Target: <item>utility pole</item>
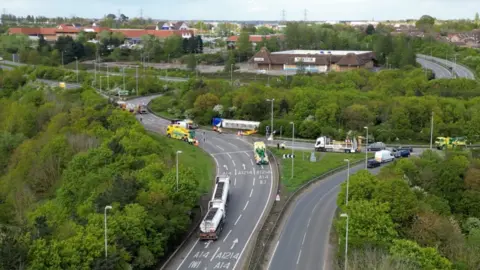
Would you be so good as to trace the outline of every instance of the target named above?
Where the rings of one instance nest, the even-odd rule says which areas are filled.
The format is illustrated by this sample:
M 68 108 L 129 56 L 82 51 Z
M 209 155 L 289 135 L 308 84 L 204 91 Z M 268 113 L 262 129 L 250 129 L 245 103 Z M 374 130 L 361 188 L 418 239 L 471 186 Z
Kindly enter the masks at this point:
M 306 8 L 304 11 L 304 21 L 307 22 L 307 15 L 308 11 Z
M 286 21 L 286 12 L 284 8 L 282 11 L 282 22 L 285 23 Z

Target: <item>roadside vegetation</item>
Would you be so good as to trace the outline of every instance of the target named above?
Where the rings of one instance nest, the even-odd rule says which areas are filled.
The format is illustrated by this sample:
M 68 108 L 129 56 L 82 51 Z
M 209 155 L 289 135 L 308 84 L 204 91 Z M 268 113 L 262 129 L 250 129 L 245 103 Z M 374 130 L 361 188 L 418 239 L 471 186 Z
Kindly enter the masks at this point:
M 209 156 L 198 149 L 162 137 L 150 136 L 131 114 L 116 108 L 92 89 L 85 87 L 75 90 L 45 87 L 28 83 L 20 70 L 9 71 L 0 72 L 0 152 L 0 171 L 0 269 L 70 269 L 74 268 L 91 269 L 149 269 L 170 254 L 183 238 L 190 226 L 197 210 L 199 196 L 210 189 L 214 164 Z M 108 213 L 108 258 L 104 257 L 104 210 L 107 205 L 114 207 Z M 179 157 L 179 186 L 176 190 L 175 153 L 178 149 L 184 151 Z
M 317 162 L 311 162 L 310 158 L 312 151 L 307 151 L 295 150 L 294 155 L 295 155 L 294 162 L 294 176 L 292 180 L 291 158 L 283 159 L 283 154 L 290 154 L 293 152 L 288 149 L 283 149 L 269 148 L 276 157 L 280 164 L 281 176 L 281 183 L 289 192 L 293 192 L 307 182 L 331 170 L 344 166 L 347 164 L 343 159 L 349 159 L 352 164 L 357 161 L 365 159 L 365 154 L 359 153 L 345 154 L 347 153 L 326 153 L 314 152 Z M 371 158 L 372 154 L 369 155 Z
M 427 150 L 418 157 L 399 160 L 381 170 L 379 175 L 375 176 L 364 170 L 350 176 L 348 207 L 345 202 L 346 183 L 343 183 L 337 201 L 341 213 L 347 213 L 349 217 L 349 248 L 348 269 L 479 269 L 480 265 L 480 214 L 478 206 L 480 202 L 480 160 L 473 158 L 469 152 L 450 151 L 443 157 L 434 152 Z M 335 228 L 339 239 L 337 263 L 338 268 L 343 268 L 346 222 L 346 218 L 338 217 L 335 222 Z

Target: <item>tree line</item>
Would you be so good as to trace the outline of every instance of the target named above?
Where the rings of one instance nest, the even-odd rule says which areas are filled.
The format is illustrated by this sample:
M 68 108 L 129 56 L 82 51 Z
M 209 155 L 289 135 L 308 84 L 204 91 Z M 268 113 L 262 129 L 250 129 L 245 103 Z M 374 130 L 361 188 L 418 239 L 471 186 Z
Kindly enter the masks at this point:
M 197 170 L 191 166 L 180 165 L 179 176 L 182 180 L 177 191 L 174 160 L 176 150 L 168 139 L 151 137 L 131 114 L 115 108 L 92 89 L 87 87 L 69 91 L 28 83 L 20 69 L 9 72 L 3 71 L 0 76 L 0 154 L 0 236 L 0 269 L 118 269 L 122 268 L 147 269 L 169 254 L 178 244 L 191 224 L 201 190 L 199 186 L 201 179 Z M 108 213 L 108 257 L 104 258 L 104 208 L 108 205 L 114 206 Z
M 478 141 L 480 126 L 480 86 L 476 81 L 463 79 L 448 80 L 444 79 L 429 80 L 428 76 L 420 69 L 408 68 L 403 70 L 386 70 L 375 73 L 360 69 L 355 71 L 312 76 L 302 75 L 283 77 L 271 77 L 269 86 L 254 83 L 237 87 L 233 91 L 229 82 L 215 81 L 204 81 L 183 85 L 182 91 L 172 91 L 152 102 L 164 105 L 156 107 L 162 110 L 168 110 L 176 117 L 192 117 L 201 124 L 209 125 L 212 117 L 262 121 L 258 132 L 263 135 L 266 125 L 270 125 L 270 104 L 265 100 L 275 98 L 274 109 L 274 126 L 278 136 L 282 127 L 282 136 L 291 136 L 291 128 L 288 122 L 295 122 L 296 132 L 295 136 L 313 139 L 320 135 L 326 135 L 341 140 L 345 139 L 346 133 L 351 130 L 363 134 L 365 126 L 370 126 L 370 138 L 380 141 L 389 142 L 401 141 L 408 142 L 428 142 L 430 138 L 431 113 L 434 112 L 434 136 L 466 136 L 473 141 Z
M 427 150 L 418 157 L 398 160 L 381 170 L 379 175 L 375 176 L 366 171 L 360 171 L 350 177 L 348 206 L 346 203 L 346 183 L 343 183 L 337 201 L 342 213 L 347 213 L 349 217 L 349 265 L 357 269 L 478 269 L 480 265 L 480 260 L 477 255 L 480 250 L 480 214 L 478 207 L 480 200 L 480 159 L 472 157 L 471 153 L 451 151 L 442 156 L 435 152 Z M 343 265 L 346 223 L 346 219 L 339 217 L 334 224 L 339 236 L 339 265 Z

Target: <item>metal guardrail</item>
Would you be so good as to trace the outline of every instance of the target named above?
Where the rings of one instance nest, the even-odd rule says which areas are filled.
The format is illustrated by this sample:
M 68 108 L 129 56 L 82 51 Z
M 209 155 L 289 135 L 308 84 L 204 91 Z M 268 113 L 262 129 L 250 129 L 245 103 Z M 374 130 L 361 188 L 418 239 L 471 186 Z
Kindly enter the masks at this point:
M 307 188 L 314 183 L 327 177 L 344 170 L 347 169 L 347 165 L 345 165 L 329 171 L 319 176 L 313 178 L 304 184 L 291 194 L 280 211 L 279 215 L 276 220 L 273 228 L 270 232 L 265 241 L 267 244 L 263 245 L 262 249 L 260 250 L 258 259 L 252 263 L 252 261 L 249 262 L 248 269 L 252 270 L 257 269 L 261 265 L 260 261 L 264 258 L 266 249 L 270 244 L 271 239 L 274 234 L 277 230 L 281 220 L 283 219 L 285 214 L 287 210 L 295 199 L 300 194 Z M 364 162 L 364 160 L 360 160 L 350 164 L 351 168 L 352 167 Z

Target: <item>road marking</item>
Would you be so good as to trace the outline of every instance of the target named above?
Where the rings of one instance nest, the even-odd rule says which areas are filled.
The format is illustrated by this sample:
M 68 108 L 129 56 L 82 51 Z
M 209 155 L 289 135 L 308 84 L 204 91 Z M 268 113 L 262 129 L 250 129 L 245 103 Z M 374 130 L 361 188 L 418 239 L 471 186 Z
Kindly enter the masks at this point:
M 236 238 L 232 243 L 232 245 L 230 249 L 233 249 L 234 247 L 238 242 L 238 238 Z
M 221 150 L 223 151 L 225 150 L 221 147 L 217 145 L 215 146 L 217 147 Z
M 253 192 L 253 188 L 252 187 L 249 197 L 251 197 Z
M 255 186 L 255 176 L 253 179 L 253 186 Z
M 232 158 L 230 154 L 228 152 L 227 155 L 230 157 L 228 158 Z
M 244 170 L 246 170 L 246 168 L 245 164 L 242 164 Z
M 242 214 L 239 215 L 241 216 L 239 216 L 234 224 L 235 225 L 237 225 L 238 222 L 242 216 Z
M 262 171 L 264 168 L 264 166 L 262 164 L 261 167 Z
M 183 264 L 189 256 L 199 241 L 198 237 L 195 243 L 189 251 L 178 267 L 177 270 L 179 270 Z
M 311 220 L 311 215 L 310 217 L 307 224 L 307 228 L 308 230 Z
M 301 255 L 302 251 L 301 248 L 297 259 L 296 265 L 297 264 L 298 266 L 299 262 Z
M 303 247 L 304 243 L 306 236 L 307 232 L 305 232 L 303 238 L 301 246 L 302 245 Z
M 224 243 L 228 237 L 232 231 L 233 230 L 230 230 L 223 241 Z
M 243 152 L 245 153 L 246 156 L 247 154 L 247 157 L 250 157 L 248 153 L 247 152 Z
M 227 165 L 224 164 L 223 166 L 228 172 L 228 168 Z
M 217 155 L 232 154 L 244 153 L 248 155 L 247 153 L 249 152 L 253 152 L 249 150 L 247 152 L 247 150 L 245 151 L 239 151 L 227 152 L 211 153 L 211 155 Z M 209 143 L 208 141 L 207 143 Z
M 278 240 L 275 246 L 272 257 L 271 258 L 267 267 L 267 270 L 270 269 L 271 264 L 273 260 L 274 255 L 273 257 L 274 253 L 275 254 L 278 247 L 279 243 L 280 240 Z
M 244 206 L 243 210 L 244 212 L 247 207 L 249 203 L 249 201 L 247 201 L 245 206 Z
M 265 204 L 261 214 L 256 223 L 254 228 L 251 232 L 239 256 L 232 269 L 234 270 L 235 269 L 243 254 L 253 234 L 256 230 L 262 218 L 265 213 L 266 209 L 269 204 L 270 198 L 273 196 L 271 196 L 273 188 L 273 186 L 271 182 L 270 183 L 270 188 L 269 193 L 267 197 L 267 201 Z M 270 163 L 269 165 L 270 169 L 271 178 L 273 181 L 273 171 Z
M 211 240 L 206 243 L 205 244 L 205 248 L 209 248 L 207 247 L 211 244 L 212 240 Z
M 235 177 L 234 182 L 234 186 L 236 186 L 236 183 L 237 179 Z
M 236 161 L 232 160 L 233 165 L 236 166 L 235 162 Z
M 252 167 L 254 165 L 253 162 L 253 160 L 250 160 Z
M 216 164 L 217 170 L 217 174 L 219 174 L 219 165 L 218 160 L 214 157 L 216 156 L 211 155 L 214 159 Z
M 219 246 L 211 258 L 210 261 L 214 261 L 213 260 L 215 256 L 218 252 L 220 248 Z
M 238 148 L 238 146 L 233 144 L 229 142 L 227 143 L 231 145 L 235 148 Z

